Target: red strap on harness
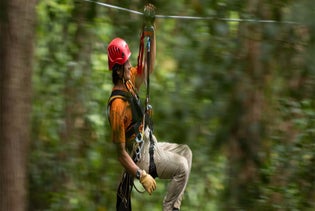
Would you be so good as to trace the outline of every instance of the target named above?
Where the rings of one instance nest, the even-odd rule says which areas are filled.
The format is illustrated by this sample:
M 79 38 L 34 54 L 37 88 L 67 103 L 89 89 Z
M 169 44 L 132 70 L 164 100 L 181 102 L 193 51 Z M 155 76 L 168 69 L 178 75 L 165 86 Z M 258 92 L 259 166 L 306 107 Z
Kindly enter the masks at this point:
M 139 51 L 137 63 L 137 73 L 141 75 L 142 74 L 143 74 L 144 63 L 143 62 L 144 45 L 144 33 L 143 31 L 140 38 Z

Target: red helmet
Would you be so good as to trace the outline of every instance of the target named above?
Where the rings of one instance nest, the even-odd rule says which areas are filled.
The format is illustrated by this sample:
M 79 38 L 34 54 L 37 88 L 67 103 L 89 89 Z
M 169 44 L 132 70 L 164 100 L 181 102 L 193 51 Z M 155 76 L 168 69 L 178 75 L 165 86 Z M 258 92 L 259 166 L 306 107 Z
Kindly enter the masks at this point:
M 122 39 L 120 38 L 114 38 L 109 44 L 107 49 L 108 53 L 108 60 L 109 70 L 113 70 L 112 69 L 115 64 L 123 65 L 129 58 L 131 54 L 130 50 L 127 43 Z

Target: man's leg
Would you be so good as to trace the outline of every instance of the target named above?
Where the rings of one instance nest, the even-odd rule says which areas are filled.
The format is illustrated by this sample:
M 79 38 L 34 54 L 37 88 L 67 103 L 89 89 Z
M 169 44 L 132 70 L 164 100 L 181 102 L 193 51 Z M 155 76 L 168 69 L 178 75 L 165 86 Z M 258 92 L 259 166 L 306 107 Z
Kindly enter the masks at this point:
M 163 202 L 163 210 L 166 211 L 171 210 L 175 207 L 180 208 L 184 192 L 189 178 L 191 167 L 192 157 L 192 153 L 190 149 L 187 145 L 183 145 L 171 143 L 158 142 L 154 154 L 158 174 L 159 178 L 164 179 L 172 179 L 168 186 L 168 190 Z
M 161 142 L 157 142 L 156 138 L 153 134 L 153 140 L 155 144 L 154 155 L 154 161 L 155 161 L 158 178 L 163 179 L 172 179 L 168 187 L 168 190 L 163 202 L 163 211 L 172 211 L 173 207 L 180 208 L 181 202 L 183 197 L 184 191 L 188 182 L 189 177 L 192 163 L 192 153 L 190 149 L 187 145 L 183 145 L 172 143 Z M 140 168 L 146 170 L 148 173 L 149 163 L 149 147 L 150 143 L 149 138 L 149 130 L 146 130 L 144 139 L 145 139 L 144 145 L 142 151 L 142 158 L 137 164 Z

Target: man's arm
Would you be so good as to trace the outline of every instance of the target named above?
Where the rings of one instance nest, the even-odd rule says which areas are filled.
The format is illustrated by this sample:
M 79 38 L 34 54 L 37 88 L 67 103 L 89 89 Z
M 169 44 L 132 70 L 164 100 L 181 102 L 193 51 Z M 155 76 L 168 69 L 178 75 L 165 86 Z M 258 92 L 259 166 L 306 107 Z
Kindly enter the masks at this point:
M 119 161 L 122 165 L 127 171 L 130 174 L 135 177 L 136 176 L 136 172 L 139 168 L 134 162 L 126 150 L 125 145 L 125 143 L 115 143 L 117 152 L 118 159 Z
M 151 68 L 150 73 L 152 73 L 154 69 L 155 60 L 156 54 L 156 40 L 155 29 L 153 31 L 153 36 L 151 38 L 151 45 L 150 60 L 150 66 Z M 155 28 L 154 26 L 152 27 Z
M 155 22 L 155 11 L 156 9 L 154 5 L 149 3 L 145 5 L 144 12 L 144 17 L 143 30 L 144 36 L 150 36 L 150 53 L 149 57 L 151 58 L 145 58 L 147 57 L 146 52 L 144 56 L 145 60 L 150 59 L 150 74 L 153 72 L 154 68 L 156 53 L 156 38 L 154 20 Z M 145 79 L 147 73 L 143 73 L 141 69 L 140 74 L 136 75 L 138 76 L 135 85 L 136 89 L 138 90 Z M 146 63 L 145 62 L 144 67 L 144 68 L 148 68 Z
M 140 170 L 138 166 L 134 163 L 132 159 L 127 152 L 125 148 L 125 143 L 117 143 L 116 145 L 118 157 L 119 162 L 123 165 L 126 170 L 135 178 L 138 170 L 140 174 L 140 179 L 139 177 L 140 182 L 148 193 L 151 195 L 152 193 L 156 188 L 156 182 L 153 177 L 149 174 L 147 174 L 144 170 Z
M 151 37 L 150 55 L 150 73 L 152 73 L 154 69 L 155 60 L 156 54 L 156 42 L 155 33 L 153 30 L 152 34 L 153 33 Z M 137 76 L 135 82 L 135 86 L 138 91 L 140 87 L 145 79 L 146 75 L 146 73 L 142 72 L 139 74 L 137 71 Z M 144 58 L 145 56 L 145 60 L 148 59 L 146 54 L 145 52 Z M 144 67 L 147 68 L 147 64 L 145 62 Z
M 155 20 L 155 16 L 156 8 L 153 4 L 149 3 L 145 5 L 144 12 L 144 31 L 148 30 L 149 33 L 147 34 L 150 34 L 151 43 L 150 60 L 150 73 L 152 73 L 154 68 L 156 52 L 156 44 L 155 27 L 155 23 L 154 25 Z

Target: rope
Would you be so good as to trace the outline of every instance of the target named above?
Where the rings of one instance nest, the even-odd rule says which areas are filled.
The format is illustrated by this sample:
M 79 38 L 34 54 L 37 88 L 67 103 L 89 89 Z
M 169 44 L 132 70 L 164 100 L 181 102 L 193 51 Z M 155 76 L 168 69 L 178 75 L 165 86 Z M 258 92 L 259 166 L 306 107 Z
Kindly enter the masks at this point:
M 170 19 L 199 20 L 214 20 L 230 22 L 240 22 L 259 23 L 274 23 L 291 24 L 300 25 L 302 24 L 297 22 L 291 21 L 285 21 L 267 20 L 251 19 L 231 18 L 208 17 L 194 16 L 185 16 L 167 15 L 155 15 L 156 18 L 165 19 Z M 143 13 L 138 11 L 125 8 L 113 5 L 107 3 L 99 2 L 91 0 L 82 0 L 87 2 L 94 3 L 101 6 L 115 9 L 125 11 L 130 13 L 139 15 L 143 15 Z

